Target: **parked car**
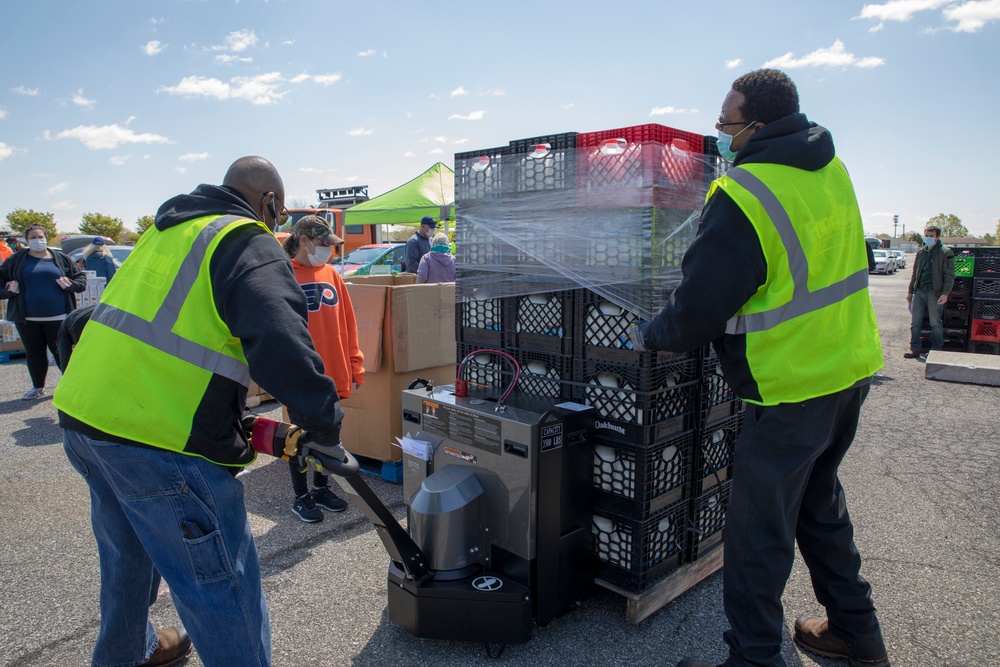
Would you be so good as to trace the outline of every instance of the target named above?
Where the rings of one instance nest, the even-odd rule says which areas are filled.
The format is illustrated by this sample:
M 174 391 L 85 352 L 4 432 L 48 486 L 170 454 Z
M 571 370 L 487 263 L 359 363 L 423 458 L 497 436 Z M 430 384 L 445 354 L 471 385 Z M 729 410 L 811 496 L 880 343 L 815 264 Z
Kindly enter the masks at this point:
M 897 268 L 906 269 L 906 256 L 904 252 L 900 250 L 891 250 L 890 253 L 894 258 L 896 262 Z
M 895 260 L 886 250 L 874 250 L 873 253 L 876 265 L 874 273 L 890 274 L 894 273 L 897 267 Z
M 119 245 L 106 246 L 110 249 L 114 260 L 119 267 L 131 253 L 135 246 Z M 71 260 L 82 266 L 82 257 L 85 246 L 72 251 L 68 254 Z
M 402 271 L 405 248 L 405 244 L 401 243 L 365 244 L 346 254 L 342 259 L 338 257 L 331 262 L 335 269 L 344 276 L 386 274 Z
M 60 237 L 60 250 L 69 256 L 74 250 L 85 248 L 96 237 L 93 235 L 71 235 Z M 114 240 L 104 236 L 106 243 L 111 244 Z

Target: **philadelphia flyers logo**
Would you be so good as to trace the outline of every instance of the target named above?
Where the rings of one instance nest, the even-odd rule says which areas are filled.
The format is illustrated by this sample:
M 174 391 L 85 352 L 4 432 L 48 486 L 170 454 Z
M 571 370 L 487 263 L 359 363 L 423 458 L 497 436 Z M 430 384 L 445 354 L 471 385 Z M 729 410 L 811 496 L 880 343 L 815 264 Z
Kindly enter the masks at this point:
M 301 287 L 307 299 L 308 307 L 308 312 L 316 312 L 320 310 L 321 306 L 337 306 L 339 302 L 339 296 L 333 285 L 326 283 L 310 283 L 306 284 L 302 284 Z

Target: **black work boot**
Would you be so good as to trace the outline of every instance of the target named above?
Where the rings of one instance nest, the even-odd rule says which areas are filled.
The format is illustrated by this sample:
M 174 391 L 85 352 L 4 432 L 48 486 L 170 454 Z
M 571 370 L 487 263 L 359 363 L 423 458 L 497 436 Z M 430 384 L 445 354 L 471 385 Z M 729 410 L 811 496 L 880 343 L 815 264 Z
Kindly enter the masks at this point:
M 859 643 L 835 636 L 826 620 L 804 616 L 800 616 L 795 622 L 793 639 L 797 645 L 808 652 L 821 656 L 846 659 L 851 667 L 890 667 L 890 662 L 883 643 L 879 642 L 879 646 L 863 646 Z

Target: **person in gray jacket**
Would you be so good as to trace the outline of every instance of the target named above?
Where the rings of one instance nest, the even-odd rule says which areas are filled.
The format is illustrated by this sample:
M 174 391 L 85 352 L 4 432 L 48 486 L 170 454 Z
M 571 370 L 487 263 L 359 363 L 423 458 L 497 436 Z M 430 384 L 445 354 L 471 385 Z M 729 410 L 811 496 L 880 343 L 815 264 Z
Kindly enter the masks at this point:
M 421 220 L 419 229 L 407 240 L 404 253 L 404 271 L 410 273 L 416 273 L 418 269 L 421 258 L 430 250 L 430 239 L 437 227 L 437 221 L 431 216 L 424 216 Z
M 454 282 L 456 275 L 455 258 L 451 253 L 447 235 L 439 232 L 432 239 L 430 249 L 420 260 L 417 272 L 417 283 L 435 283 Z
M 917 252 L 906 298 L 911 310 L 911 329 L 910 350 L 903 354 L 904 358 L 919 358 L 921 351 L 921 332 L 924 315 L 928 317 L 931 330 L 931 345 L 933 350 L 942 350 L 944 341 L 942 315 L 944 306 L 954 285 L 955 273 L 954 254 L 951 248 L 940 243 L 940 228 L 932 226 L 924 229 L 924 247 Z

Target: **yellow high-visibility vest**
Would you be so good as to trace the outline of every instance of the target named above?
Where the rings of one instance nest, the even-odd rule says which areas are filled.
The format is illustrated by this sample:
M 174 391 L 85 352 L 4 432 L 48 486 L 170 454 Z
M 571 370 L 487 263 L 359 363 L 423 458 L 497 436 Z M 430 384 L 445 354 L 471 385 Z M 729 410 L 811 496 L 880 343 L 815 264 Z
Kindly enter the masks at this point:
M 836 157 L 818 172 L 771 164 L 747 164 L 734 168 L 711 184 L 709 199 L 718 187 L 725 191 L 746 215 L 758 235 L 767 265 L 766 281 L 727 324 L 727 335 L 745 335 L 747 362 L 761 399 L 743 398 L 763 406 L 802 401 L 843 390 L 874 374 L 884 363 L 874 310 L 868 294 L 868 268 L 862 221 L 852 183 L 842 162 Z

